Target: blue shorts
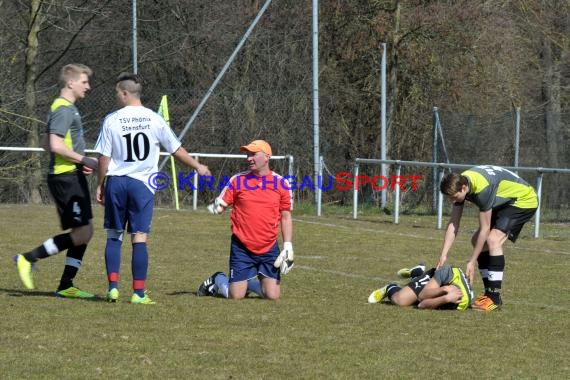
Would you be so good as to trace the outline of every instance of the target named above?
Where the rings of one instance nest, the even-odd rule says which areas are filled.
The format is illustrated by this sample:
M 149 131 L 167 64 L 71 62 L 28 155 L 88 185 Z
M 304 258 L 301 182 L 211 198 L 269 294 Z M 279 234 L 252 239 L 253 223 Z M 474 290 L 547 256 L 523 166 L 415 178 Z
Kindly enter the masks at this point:
M 105 193 L 105 205 L 104 228 L 119 231 L 124 231 L 127 226 L 127 233 L 149 233 L 152 220 L 154 203 L 154 195 L 143 182 L 126 176 L 110 176 L 106 178 Z
M 280 282 L 280 274 L 279 269 L 274 267 L 273 264 L 280 253 L 277 241 L 269 252 L 260 255 L 251 253 L 234 234 L 231 239 L 231 244 L 229 264 L 230 270 L 229 283 L 244 281 L 261 276 L 275 279 Z

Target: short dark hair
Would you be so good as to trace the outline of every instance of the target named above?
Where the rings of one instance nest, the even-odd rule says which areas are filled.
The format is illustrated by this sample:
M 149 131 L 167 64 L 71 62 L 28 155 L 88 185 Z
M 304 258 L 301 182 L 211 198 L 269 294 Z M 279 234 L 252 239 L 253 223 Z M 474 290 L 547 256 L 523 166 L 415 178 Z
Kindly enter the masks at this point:
M 116 82 L 127 81 L 132 81 L 138 84 L 142 83 L 141 78 L 138 74 L 134 73 L 126 72 L 122 72 L 118 77 Z
M 440 190 L 444 195 L 448 195 L 450 196 L 455 194 L 461 190 L 463 185 L 468 185 L 468 181 L 467 177 L 457 173 L 450 172 L 444 176 L 440 184 Z
M 119 88 L 128 92 L 140 98 L 142 90 L 142 82 L 141 78 L 138 74 L 132 73 L 121 73 L 118 77 L 116 83 Z

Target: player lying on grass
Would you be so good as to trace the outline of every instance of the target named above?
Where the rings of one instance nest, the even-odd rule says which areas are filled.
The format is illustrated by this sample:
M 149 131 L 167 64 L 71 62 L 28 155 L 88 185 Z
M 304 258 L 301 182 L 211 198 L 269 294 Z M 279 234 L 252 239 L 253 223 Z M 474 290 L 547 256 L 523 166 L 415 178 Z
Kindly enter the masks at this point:
M 229 298 L 229 279 L 223 272 L 219 271 L 207 278 L 199 287 L 197 292 L 197 296 L 211 296 L 215 297 L 217 296 L 225 298 Z M 261 298 L 265 298 L 263 294 L 260 281 L 256 277 L 247 281 L 247 289 L 246 294 L 255 293 Z
M 451 309 L 464 310 L 471 306 L 473 299 L 473 294 L 469 282 L 461 269 L 456 267 L 445 265 L 437 269 L 433 268 L 427 271 L 423 265 L 419 265 L 409 269 L 405 268 L 398 271 L 398 276 L 411 279 L 408 284 L 401 288 L 397 283 L 389 283 L 383 287 L 372 292 L 368 299 L 368 303 L 380 303 L 383 299 L 388 298 L 392 304 L 403 306 L 410 306 L 415 305 L 419 308 L 424 309 Z

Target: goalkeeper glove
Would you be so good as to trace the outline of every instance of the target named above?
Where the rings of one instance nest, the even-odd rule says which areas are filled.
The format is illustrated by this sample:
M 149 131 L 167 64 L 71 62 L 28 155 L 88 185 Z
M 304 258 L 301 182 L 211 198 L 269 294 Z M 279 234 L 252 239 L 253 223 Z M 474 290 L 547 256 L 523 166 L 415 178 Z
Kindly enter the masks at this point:
M 222 213 L 227 205 L 221 200 L 217 198 L 216 198 L 214 202 L 207 206 L 208 211 L 212 214 L 217 214 L 215 215 Z
M 294 253 L 293 248 L 291 242 L 284 242 L 283 249 L 278 257 L 274 263 L 274 267 L 279 268 L 282 275 L 284 275 L 290 272 L 294 265 Z

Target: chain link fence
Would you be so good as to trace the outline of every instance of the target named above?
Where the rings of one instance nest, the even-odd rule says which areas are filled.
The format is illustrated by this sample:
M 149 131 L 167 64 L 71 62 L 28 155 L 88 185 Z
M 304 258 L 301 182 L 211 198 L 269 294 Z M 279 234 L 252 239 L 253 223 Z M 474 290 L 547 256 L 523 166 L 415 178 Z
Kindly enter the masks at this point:
M 570 127 L 567 114 L 554 115 L 560 120 L 559 131 L 550 138 L 545 128 L 546 115 L 539 112 L 521 112 L 518 127 L 516 112 L 485 116 L 459 114 L 444 110 L 437 110 L 441 129 L 439 134 L 435 128 L 433 133 L 438 133 L 437 156 L 436 162 L 471 165 L 483 164 L 513 167 L 518 158 L 518 167 L 548 168 L 567 169 L 570 161 Z M 422 180 L 417 181 L 417 186 L 414 190 L 409 181 L 401 192 L 401 214 L 433 214 L 435 209 L 435 197 L 438 191 L 438 182 L 434 179 L 435 171 L 431 168 L 415 166 L 402 166 L 400 176 L 421 176 Z M 549 222 L 570 222 L 570 175 L 563 173 L 544 173 L 542 185 L 542 208 L 543 220 Z M 380 183 L 374 186 L 368 184 L 360 187 L 358 197 L 360 204 L 381 207 Z M 359 175 L 370 178 L 381 174 L 381 165 L 361 165 Z M 525 171 L 518 174 L 536 188 L 538 169 L 536 173 Z M 391 213 L 394 203 L 394 192 L 388 188 L 385 212 Z M 388 178 L 396 174 L 394 166 L 388 166 Z
M 275 155 L 292 155 L 295 159 L 293 175 L 298 178 L 313 177 L 312 104 L 309 86 L 280 91 L 260 88 L 248 91 L 232 88 L 229 80 L 214 92 L 183 140 L 183 144 L 188 151 L 198 153 L 238 154 L 240 146 L 260 137 L 271 142 Z M 492 115 L 466 115 L 439 108 L 438 112 L 446 156 L 440 144 L 438 148 L 438 161 L 459 164 L 488 164 L 513 167 L 516 150 L 516 111 Z M 558 121 L 556 134 L 546 129 L 547 115 L 541 112 L 523 109 L 520 114 L 518 155 L 519 166 L 565 168 L 570 159 L 570 128 L 568 114 L 550 115 Z M 45 176 L 47 161 L 45 153 L 2 152 L 0 154 L 0 202 L 23 203 L 30 201 L 29 186 L 34 176 Z M 143 96 L 143 104 L 157 111 L 162 95 L 168 95 L 171 126 L 177 134 L 182 131 L 204 92 L 197 89 L 161 89 L 146 86 Z M 86 99 L 77 104 L 83 117 L 87 146 L 92 149 L 98 136 L 101 122 L 106 114 L 117 108 L 111 85 L 101 85 L 93 88 Z M 323 120 L 321 127 L 321 148 L 326 166 L 324 182 L 342 172 L 352 172 L 354 158 L 338 152 L 346 152 L 346 141 L 331 129 L 331 121 Z M 559 221 L 570 221 L 570 178 L 564 175 L 550 174 L 545 176 L 543 205 L 546 218 Z M 433 171 L 427 168 L 403 168 L 403 175 L 421 175 L 417 190 L 403 190 L 402 213 L 433 213 Z M 24 112 L 17 104 L 10 107 L 10 113 L 4 112 L 0 121 L 0 146 L 26 146 L 30 120 L 20 117 Z M 432 150 L 433 132 L 425 128 L 416 138 L 388 142 L 388 159 L 397 159 L 389 154 L 407 144 L 407 151 L 417 151 L 417 157 L 406 157 L 406 160 L 430 157 Z M 230 175 L 245 168 L 243 160 L 203 158 L 202 162 L 209 166 L 216 176 Z M 337 190 L 335 186 L 321 194 L 323 205 L 350 205 L 353 201 L 351 191 Z M 369 186 L 363 186 L 359 198 L 363 205 L 381 206 L 379 192 Z M 38 109 L 47 110 L 56 92 L 55 87 L 38 94 Z M 295 192 L 296 201 L 314 202 L 314 187 L 306 186 Z M 166 206 L 174 204 L 170 191 L 162 191 L 157 196 L 157 204 Z M 44 179 L 40 179 L 39 192 L 44 202 L 50 202 Z M 361 167 L 362 175 L 380 175 L 380 167 Z M 275 161 L 273 169 L 282 174 L 287 173 L 287 168 Z M 207 190 L 199 200 L 206 202 L 215 196 Z M 181 203 L 189 203 L 190 192 L 181 192 Z M 424 124 L 430 126 L 433 115 L 426 111 Z M 535 179 L 524 174 L 524 178 L 535 186 Z M 39 130 L 45 129 L 45 121 L 38 120 Z M 361 158 L 375 158 L 371 150 Z M 392 203 L 392 195 L 389 191 L 388 209 Z M 328 97 L 324 94 L 321 103 L 326 103 Z M 163 171 L 170 173 L 169 165 Z M 182 172 L 188 168 L 178 167 Z

